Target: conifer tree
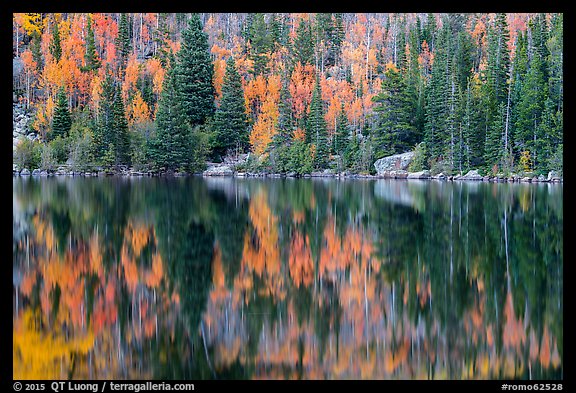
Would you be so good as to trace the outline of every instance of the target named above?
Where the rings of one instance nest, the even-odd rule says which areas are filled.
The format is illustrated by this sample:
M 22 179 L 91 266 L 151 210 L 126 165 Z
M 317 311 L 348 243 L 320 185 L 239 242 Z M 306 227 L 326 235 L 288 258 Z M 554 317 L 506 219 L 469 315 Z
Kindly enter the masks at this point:
M 176 63 L 174 67 L 175 87 L 178 95 L 177 99 L 184 116 L 184 120 L 192 127 L 204 124 L 208 117 L 213 116 L 215 109 L 215 91 L 213 83 L 214 68 L 210 54 L 207 35 L 203 30 L 199 15 L 193 14 L 182 34 L 181 48 L 176 56 Z
M 52 122 L 52 131 L 50 135 L 50 140 L 54 139 L 59 136 L 63 138 L 67 136 L 72 124 L 70 113 L 68 107 L 68 99 L 65 92 L 63 87 L 59 89 L 57 96 L 57 101 Z
M 328 143 L 326 122 L 324 116 L 323 102 L 321 95 L 320 82 L 318 76 L 317 78 L 310 105 L 310 112 L 307 125 L 305 142 L 314 145 L 315 149 L 314 162 L 314 166 L 319 169 L 324 168 L 328 161 L 329 148 Z
M 308 64 L 314 64 L 314 41 L 312 29 L 310 21 L 301 19 L 296 30 L 296 36 L 292 45 L 292 56 L 293 64 L 299 62 L 303 65 Z
M 247 118 L 241 79 L 236 67 L 234 60 L 231 56 L 226 63 L 226 71 L 222 88 L 222 97 L 220 101 L 220 105 L 215 112 L 214 124 L 217 136 L 215 152 L 223 157 L 229 149 L 233 149 L 238 153 L 242 152 L 248 145 L 248 137 Z
M 121 13 L 118 28 L 118 35 L 116 41 L 116 47 L 119 54 L 118 57 L 120 61 L 121 68 L 124 69 L 126 66 L 128 58 L 131 52 L 131 41 L 129 31 L 129 24 L 128 19 L 126 13 Z
M 177 90 L 177 80 L 174 66 L 167 71 L 162 92 L 159 99 L 158 108 L 156 117 L 157 129 L 155 138 L 151 141 L 150 152 L 151 157 L 155 165 L 158 169 L 171 170 L 176 170 L 187 167 L 189 156 L 188 156 L 190 137 L 190 127 L 184 118 L 185 116 L 184 112 L 181 108 L 181 104 Z M 173 56 L 169 64 L 174 64 Z
M 92 19 L 89 14 L 87 18 L 86 41 L 86 51 L 84 57 L 85 61 L 85 65 L 80 68 L 84 72 L 88 71 L 92 71 L 98 69 L 101 65 L 96 49 L 93 29 L 92 26 Z
M 50 52 L 56 61 L 57 62 L 59 62 L 62 54 L 61 41 L 60 37 L 59 28 L 57 21 L 54 21 L 53 33 L 52 34 L 50 45 Z
M 372 99 L 375 103 L 374 111 L 377 116 L 377 123 L 374 133 L 376 156 L 378 158 L 398 153 L 402 153 L 411 149 L 415 144 L 416 131 L 410 123 L 410 118 L 412 106 L 405 81 L 400 72 L 391 62 L 387 67 L 385 77 L 382 82 L 380 93 Z
M 337 128 L 334 135 L 334 142 L 333 144 L 335 153 L 343 156 L 347 149 L 350 141 L 350 133 L 348 125 L 348 119 L 344 110 L 344 105 L 342 102 L 341 107 L 337 121 Z
M 113 132 L 113 144 L 115 161 L 114 161 L 116 166 L 121 165 L 130 165 L 130 140 L 126 115 L 122 98 L 120 85 L 116 87 L 113 105 L 113 122 L 112 126 Z

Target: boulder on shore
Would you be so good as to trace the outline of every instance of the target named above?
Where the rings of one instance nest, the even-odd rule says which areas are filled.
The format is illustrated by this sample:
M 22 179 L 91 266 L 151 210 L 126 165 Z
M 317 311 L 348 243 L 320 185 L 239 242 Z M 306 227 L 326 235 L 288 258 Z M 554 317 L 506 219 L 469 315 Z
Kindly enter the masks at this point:
M 405 171 L 408 167 L 412 161 L 414 156 L 414 151 L 403 153 L 381 158 L 377 160 L 374 164 L 376 170 L 378 175 L 384 175 L 384 172 L 387 172 L 395 170 L 401 170 Z
M 460 177 L 459 180 L 482 180 L 483 178 L 478 172 L 477 170 L 471 170 L 465 175 Z
M 408 174 L 407 179 L 429 179 L 430 177 L 430 172 L 427 170 L 423 170 L 425 171 L 422 171 L 411 173 Z
M 230 166 L 226 165 L 215 165 L 210 167 L 203 172 L 203 176 L 233 176 L 234 173 Z

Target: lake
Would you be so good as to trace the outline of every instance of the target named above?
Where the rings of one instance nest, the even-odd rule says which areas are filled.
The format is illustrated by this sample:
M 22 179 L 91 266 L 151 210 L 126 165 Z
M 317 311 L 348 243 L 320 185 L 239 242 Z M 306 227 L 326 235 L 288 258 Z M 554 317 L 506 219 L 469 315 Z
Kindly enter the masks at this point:
M 13 178 L 13 184 L 13 378 L 18 379 L 444 379 L 558 379 L 563 377 L 563 185 L 389 180 L 182 178 Z

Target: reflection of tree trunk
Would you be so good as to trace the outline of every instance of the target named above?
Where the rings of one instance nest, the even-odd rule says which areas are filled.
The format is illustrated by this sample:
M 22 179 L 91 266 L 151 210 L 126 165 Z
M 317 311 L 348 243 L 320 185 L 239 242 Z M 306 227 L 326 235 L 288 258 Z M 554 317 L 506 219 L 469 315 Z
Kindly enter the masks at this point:
M 207 362 L 208 365 L 214 377 L 215 378 L 216 378 L 216 374 L 211 364 L 208 353 L 206 343 L 205 337 L 205 333 L 203 321 L 201 321 L 201 330 L 202 338 L 204 349 L 205 354 Z

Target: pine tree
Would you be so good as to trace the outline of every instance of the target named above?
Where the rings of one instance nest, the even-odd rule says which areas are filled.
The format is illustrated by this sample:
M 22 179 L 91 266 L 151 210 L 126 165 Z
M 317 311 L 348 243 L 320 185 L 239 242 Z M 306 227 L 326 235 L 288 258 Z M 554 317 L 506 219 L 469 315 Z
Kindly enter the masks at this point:
M 486 166 L 486 170 L 490 171 L 495 166 L 501 169 L 502 165 L 501 160 L 504 153 L 504 147 L 503 140 L 505 116 L 505 105 L 502 101 L 498 106 L 496 114 L 492 119 L 487 130 L 486 144 L 484 152 L 484 161 Z
M 113 105 L 116 92 L 110 70 L 107 69 L 106 75 L 101 84 L 102 93 L 98 108 L 97 121 L 94 138 L 95 146 L 95 158 L 101 161 L 109 149 L 112 148 L 112 152 L 114 152 L 114 109 Z
M 427 88 L 425 133 L 424 140 L 426 144 L 427 161 L 430 159 L 435 160 L 444 155 L 445 151 L 445 144 L 447 140 L 446 131 L 446 119 L 448 115 L 446 98 L 447 92 L 451 90 L 448 84 L 450 73 L 450 44 L 449 39 L 451 35 L 449 31 L 449 26 L 446 22 L 438 35 L 438 39 L 436 43 L 436 51 L 432 68 L 432 76 Z
M 207 34 L 203 32 L 201 21 L 197 14 L 193 14 L 182 34 L 181 48 L 176 56 L 176 63 L 174 67 L 175 81 L 175 87 L 177 91 L 177 98 L 185 120 L 191 127 L 204 124 L 207 118 L 213 116 L 215 109 L 215 91 L 213 83 L 214 69 L 209 50 Z
M 79 68 L 84 72 L 91 71 L 98 69 L 101 65 L 96 49 L 93 29 L 92 26 L 92 19 L 89 14 L 87 18 L 86 43 L 86 50 L 84 58 L 85 60 L 85 65 Z
M 508 93 L 508 87 L 507 82 L 509 75 L 510 61 L 508 49 L 509 33 L 505 13 L 498 13 L 495 19 L 493 28 L 489 29 L 488 41 L 489 39 L 487 74 L 487 85 L 491 110 L 495 111 L 500 103 L 507 101 Z
M 229 149 L 233 149 L 238 153 L 243 151 L 248 145 L 248 137 L 247 118 L 241 79 L 236 67 L 234 60 L 231 56 L 227 61 L 226 72 L 222 88 L 222 97 L 218 108 L 215 113 L 214 124 L 216 131 L 216 143 L 215 152 L 223 157 Z
M 284 76 L 281 89 L 278 106 L 278 118 L 276 126 L 276 132 L 273 137 L 271 144 L 273 148 L 287 144 L 292 138 L 294 130 L 294 122 L 291 99 L 291 95 L 289 89 L 289 80 Z
M 268 27 L 265 21 L 264 14 L 262 13 L 255 13 L 249 32 L 250 52 L 249 58 L 252 60 L 254 65 L 253 70 L 253 75 L 266 74 L 267 72 L 268 54 L 271 50 L 273 45 L 272 36 L 268 31 Z
M 515 133 L 514 138 L 518 152 L 529 150 L 535 166 L 539 165 L 537 133 L 537 128 L 540 123 L 546 99 L 546 86 L 543 73 L 542 60 L 539 54 L 535 54 L 529 64 L 529 68 L 521 88 L 520 100 L 515 108 Z
M 62 54 L 61 41 L 60 37 L 59 28 L 57 21 L 54 21 L 54 26 L 50 44 L 50 52 L 56 61 L 57 62 L 59 62 Z
M 309 64 L 314 64 L 314 41 L 312 29 L 310 21 L 302 19 L 299 23 L 296 32 L 296 36 L 291 48 L 293 64 L 294 65 L 299 61 L 302 65 Z
M 32 37 L 30 45 L 30 49 L 32 53 L 33 59 L 36 64 L 36 71 L 41 72 L 43 68 L 43 63 L 44 65 L 41 49 L 41 36 L 36 30 L 32 33 Z
M 375 104 L 374 111 L 377 116 L 377 124 L 374 133 L 374 138 L 377 158 L 404 152 L 412 148 L 416 142 L 416 131 L 410 123 L 412 104 L 405 81 L 400 72 L 393 64 L 388 64 L 384 79 L 383 79 L 380 93 L 373 98 Z
M 113 135 L 114 162 L 116 166 L 121 165 L 130 165 L 130 140 L 127 121 L 123 102 L 121 92 L 120 86 L 116 86 L 115 96 L 113 104 L 113 123 L 112 125 L 114 134 Z
M 328 143 L 326 122 L 324 116 L 324 111 L 319 78 L 317 76 L 310 106 L 310 112 L 307 125 L 305 142 L 314 145 L 315 148 L 314 163 L 315 168 L 320 169 L 325 167 L 328 161 L 329 148 Z
M 120 18 L 118 29 L 118 35 L 116 41 L 116 47 L 119 54 L 118 56 L 120 63 L 121 68 L 124 69 L 126 66 L 128 58 L 131 52 L 131 41 L 129 31 L 129 24 L 128 19 L 126 13 L 121 13 Z
M 337 121 L 337 127 L 334 136 L 334 152 L 342 157 L 346 151 L 350 142 L 350 131 L 348 125 L 348 119 L 345 112 L 344 108 L 344 104 L 342 103 L 339 115 Z
M 189 162 L 189 156 L 190 128 L 184 118 L 184 112 L 181 107 L 177 90 L 177 80 L 174 66 L 167 71 L 162 92 L 159 99 L 158 108 L 156 117 L 157 127 L 155 138 L 151 140 L 150 155 L 155 167 L 159 169 L 170 170 L 176 170 L 187 167 Z M 174 64 L 174 58 L 169 64 Z
M 68 107 L 68 99 L 65 92 L 63 87 L 59 89 L 57 96 L 57 103 L 54 111 L 54 115 L 52 121 L 52 131 L 50 135 L 50 140 L 54 139 L 59 136 L 63 138 L 67 136 L 70 130 L 72 123 L 70 113 Z

